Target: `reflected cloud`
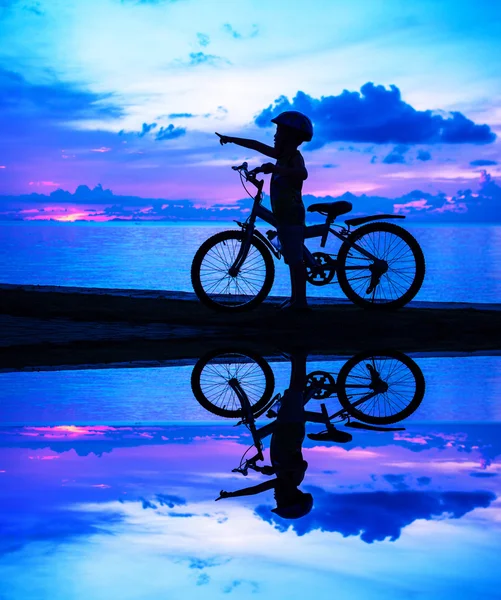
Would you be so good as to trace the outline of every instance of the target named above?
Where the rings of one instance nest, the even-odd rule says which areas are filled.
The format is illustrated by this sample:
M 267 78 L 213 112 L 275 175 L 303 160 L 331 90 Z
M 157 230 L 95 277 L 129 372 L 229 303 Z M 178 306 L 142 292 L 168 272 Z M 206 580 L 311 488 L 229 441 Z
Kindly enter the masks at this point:
M 494 493 L 485 491 L 471 492 L 423 492 L 411 491 L 338 494 L 331 493 L 319 488 L 310 488 L 316 497 L 316 506 L 312 513 L 300 520 L 289 523 L 277 518 L 265 505 L 258 506 L 255 512 L 262 519 L 272 524 L 280 531 L 287 531 L 291 526 L 300 537 L 315 530 L 338 532 L 345 537 L 358 535 L 363 542 L 370 543 L 388 539 L 393 542 L 399 538 L 403 529 L 418 519 L 430 520 L 438 518 L 458 519 L 477 508 L 486 508 L 497 499 Z

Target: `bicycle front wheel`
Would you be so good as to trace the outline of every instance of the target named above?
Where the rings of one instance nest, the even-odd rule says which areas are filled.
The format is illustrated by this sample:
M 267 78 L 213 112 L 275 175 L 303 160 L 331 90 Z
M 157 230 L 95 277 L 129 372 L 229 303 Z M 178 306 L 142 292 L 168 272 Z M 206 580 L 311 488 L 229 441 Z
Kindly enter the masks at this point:
M 424 398 L 425 390 L 425 381 L 421 370 L 414 360 L 399 351 L 388 351 L 377 353 L 368 351 L 357 354 L 346 362 L 340 371 L 337 380 L 337 390 L 338 398 L 343 408 L 352 416 L 365 423 L 377 425 L 386 425 L 396 423 L 410 416 L 419 406 Z
M 229 272 L 239 253 L 245 234 L 239 231 L 227 231 L 216 234 L 204 242 L 196 253 L 192 264 L 191 273 L 192 284 L 195 292 L 202 303 L 213 309 L 226 312 L 238 312 L 252 309 L 259 305 L 268 295 L 273 285 L 275 270 L 273 259 L 268 249 L 258 238 L 253 236 L 248 254 L 237 275 L 232 276 Z
M 198 361 L 193 370 L 191 380 L 192 390 L 195 397 L 204 408 L 219 416 L 232 418 L 242 416 L 242 408 L 241 403 L 235 391 L 230 385 L 230 381 L 237 382 L 248 398 L 252 413 L 256 416 L 266 408 L 272 397 L 275 385 L 274 374 L 268 362 L 261 356 L 252 352 L 240 352 L 217 350 L 207 354 Z
M 396 309 L 404 306 L 415 297 L 423 284 L 425 273 L 425 261 L 423 253 L 417 241 L 408 231 L 394 224 L 385 222 L 365 225 L 354 231 L 351 235 L 341 246 L 337 259 L 339 284 L 344 294 L 354 303 L 365 308 L 380 309 Z

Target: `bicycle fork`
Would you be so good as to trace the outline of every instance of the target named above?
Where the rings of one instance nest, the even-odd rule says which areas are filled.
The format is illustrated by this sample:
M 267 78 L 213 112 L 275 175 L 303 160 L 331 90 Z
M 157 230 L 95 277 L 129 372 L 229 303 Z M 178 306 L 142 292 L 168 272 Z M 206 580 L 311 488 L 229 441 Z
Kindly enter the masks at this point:
M 234 278 L 238 276 L 241 268 L 247 257 L 250 247 L 252 238 L 254 234 L 255 225 L 250 225 L 244 230 L 245 236 L 243 240 L 236 258 L 234 262 L 230 268 L 228 272 L 230 276 Z M 238 395 L 235 389 L 235 393 Z

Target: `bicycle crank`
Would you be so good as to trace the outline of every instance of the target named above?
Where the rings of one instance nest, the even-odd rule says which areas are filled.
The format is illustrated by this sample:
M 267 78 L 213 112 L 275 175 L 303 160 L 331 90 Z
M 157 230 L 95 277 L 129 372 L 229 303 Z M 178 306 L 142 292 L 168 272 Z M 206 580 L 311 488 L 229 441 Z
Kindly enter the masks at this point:
M 306 278 L 309 283 L 316 286 L 323 286 L 329 284 L 333 279 L 335 275 L 335 263 L 329 254 L 321 252 L 316 252 L 312 254 L 316 264 L 314 266 L 306 265 Z

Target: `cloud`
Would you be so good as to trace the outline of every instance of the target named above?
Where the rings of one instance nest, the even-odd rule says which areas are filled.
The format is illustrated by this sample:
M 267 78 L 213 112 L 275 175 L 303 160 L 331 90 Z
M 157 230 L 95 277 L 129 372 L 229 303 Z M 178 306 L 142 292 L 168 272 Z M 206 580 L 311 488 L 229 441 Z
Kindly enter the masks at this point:
M 198 42 L 201 46 L 206 47 L 208 46 L 210 42 L 210 38 L 209 35 L 202 33 L 197 33 L 197 38 Z
M 92 152 L 101 153 L 106 153 L 111 151 L 112 149 L 112 148 L 101 146 L 103 147 L 92 149 L 91 150 Z
M 6 70 L 0 67 L 0 99 L 1 129 L 8 126 L 10 121 L 12 125 L 9 129 L 25 127 L 35 120 L 54 123 L 91 119 L 116 118 L 122 116 L 123 112 L 122 108 L 111 102 L 112 94 L 98 94 L 81 90 L 72 84 L 65 83 L 55 80 L 45 84 L 32 84 L 19 74 L 15 72 Z
M 186 134 L 186 128 L 176 127 L 172 124 L 170 124 L 166 127 L 161 127 L 158 131 L 154 139 L 158 141 L 174 139 L 182 136 Z
M 139 138 L 143 137 L 152 130 L 157 127 L 157 123 L 152 123 L 150 124 L 144 123 L 143 122 L 141 131 L 137 134 Z
M 224 64 L 232 64 L 228 59 L 218 56 L 204 53 L 200 51 L 198 52 L 191 52 L 189 55 L 189 60 L 187 64 L 191 66 L 196 66 L 204 64 L 215 66 L 220 66 Z
M 334 164 L 330 163 L 329 163 L 321 165 L 323 168 L 327 168 L 329 169 L 338 167 L 339 165 Z
M 25 506 L 8 506 L 4 503 L 3 508 L 4 518 L 0 517 L 0 556 L 19 550 L 29 543 L 46 541 L 52 545 L 71 540 L 81 536 L 90 536 L 97 533 L 106 534 L 112 532 L 112 526 L 123 521 L 123 515 L 117 512 L 97 513 L 93 511 L 88 512 L 81 510 L 67 510 L 61 506 L 48 507 L 39 505 L 39 513 L 34 519 L 31 513 L 28 519 Z
M 168 506 L 169 508 L 173 508 L 176 506 L 183 506 L 187 504 L 187 500 L 179 496 L 166 494 L 157 494 L 156 499 L 161 506 Z
M 233 28 L 231 24 L 225 23 L 223 26 L 223 30 L 233 37 L 235 39 L 248 39 L 253 38 L 257 36 L 259 32 L 259 28 L 257 24 L 252 24 L 252 28 L 250 33 L 246 35 L 241 34 Z
M 203 207 L 190 200 L 177 200 L 120 195 L 114 195 L 110 189 L 104 189 L 100 184 L 92 189 L 85 185 L 78 186 L 74 194 L 59 188 L 48 195 L 36 193 L 17 196 L 0 196 L 0 220 L 18 220 L 38 218 L 58 218 L 58 214 L 43 209 L 56 206 L 93 205 L 94 211 L 78 218 L 92 220 L 111 220 L 118 219 L 133 220 L 186 221 L 229 220 L 246 218 L 253 201 L 246 198 L 230 203 L 217 203 Z M 356 195 L 348 192 L 339 196 L 317 196 L 306 193 L 303 197 L 306 207 L 316 202 L 325 201 L 347 200 L 353 203 L 354 209 L 350 216 L 356 216 L 373 213 L 377 214 L 386 213 L 403 214 L 417 221 L 438 222 L 454 222 L 501 223 L 501 188 L 486 171 L 482 169 L 478 191 L 460 190 L 452 197 L 440 192 L 436 194 L 415 190 L 396 198 L 381 196 Z M 49 186 L 60 187 L 55 181 L 37 182 L 38 187 Z M 312 222 L 322 220 L 319 215 L 311 214 L 309 218 Z M 30 209 L 30 213 L 24 213 L 23 209 Z M 495 445 L 491 439 L 491 447 Z
M 493 160 L 478 159 L 470 162 L 470 165 L 475 167 L 486 166 L 494 166 L 498 164 L 498 162 Z
M 430 152 L 423 150 L 418 150 L 417 156 L 417 160 L 423 161 L 423 162 L 431 160 L 432 156 L 431 156 Z
M 361 540 L 367 543 L 386 540 L 395 541 L 399 538 L 403 529 L 418 519 L 430 520 L 437 517 L 458 519 L 477 508 L 486 508 L 496 499 L 496 495 L 489 491 L 463 492 L 443 492 L 403 491 L 342 494 L 331 493 L 318 488 L 309 488 L 315 499 L 315 507 L 309 515 L 297 521 L 288 521 L 280 519 L 265 506 L 258 506 L 256 512 L 262 519 L 273 524 L 279 531 L 285 531 L 291 526 L 300 537 L 313 530 L 340 532 L 344 537 L 359 536 Z
M 476 124 L 457 111 L 451 113 L 447 118 L 430 110 L 417 110 L 402 100 L 400 90 L 392 84 L 388 90 L 383 86 L 368 82 L 362 86 L 360 92 L 345 90 L 337 96 L 326 96 L 316 99 L 301 91 L 290 102 L 286 96 L 281 96 L 271 105 L 259 113 L 255 118 L 255 123 L 260 127 L 268 127 L 272 118 L 286 110 L 297 110 L 306 114 L 312 119 L 315 131 L 313 141 L 308 144 L 308 149 L 318 149 L 330 142 L 338 141 L 367 142 L 381 144 L 393 143 L 409 145 L 414 144 L 461 144 L 465 143 L 486 144 L 493 142 L 497 138 L 488 125 Z
M 209 582 L 210 584 L 210 576 L 204 572 L 197 577 L 196 584 L 198 586 L 207 585 Z
M 191 118 L 195 117 L 195 115 L 191 113 L 170 113 L 168 116 L 168 118 L 172 119 L 181 118 Z
M 402 145 L 398 145 L 384 158 L 382 162 L 386 164 L 393 164 L 397 163 L 401 164 L 405 164 L 406 162 L 404 154 L 408 152 L 410 146 Z
M 395 490 L 401 491 L 409 489 L 409 485 L 405 483 L 406 475 L 402 474 L 387 474 L 383 475 L 383 479 L 389 483 Z

